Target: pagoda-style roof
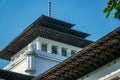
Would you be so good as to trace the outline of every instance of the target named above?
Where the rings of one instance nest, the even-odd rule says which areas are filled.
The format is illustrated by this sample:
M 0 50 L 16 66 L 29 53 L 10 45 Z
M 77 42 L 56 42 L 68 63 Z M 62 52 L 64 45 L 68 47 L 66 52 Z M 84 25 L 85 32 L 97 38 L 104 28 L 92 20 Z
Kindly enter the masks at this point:
M 93 43 L 86 47 L 82 50 L 76 54 L 59 64 L 52 68 L 35 78 L 32 80 L 76 80 L 81 77 L 101 67 L 116 59 L 120 57 L 120 27 L 118 27 L 118 28 L 104 37 L 94 43 Z
M 49 39 L 60 42 L 71 45 L 78 47 L 83 48 L 92 43 L 92 41 L 84 39 L 84 38 L 88 36 L 89 34 L 81 32 L 71 29 L 71 27 L 74 25 L 66 22 L 65 22 L 49 17 L 43 15 L 39 18 L 33 23 L 29 26 L 18 36 L 11 42 L 1 51 L 0 52 L 0 58 L 7 59 L 5 60 L 10 60 L 10 58 L 24 47 L 27 45 L 36 38 L 39 37 L 41 37 Z
M 49 23 L 54 24 L 65 27 L 70 28 L 71 28 L 76 24 L 73 24 L 60 20 L 50 17 L 43 15 L 40 17 L 41 20 Z
M 85 38 L 90 35 L 91 34 L 89 34 L 75 30 L 71 29 L 74 25 L 75 24 L 73 24 L 59 20 L 54 18 L 43 15 L 38 19 L 36 19 L 38 20 L 33 23 L 39 25 L 40 25 L 45 27 L 53 29 L 64 33 L 70 34 L 74 36 L 79 36 L 77 37 Z
M 0 69 L 0 80 L 2 79 L 5 80 L 30 80 L 35 77 L 31 76 L 30 76 L 18 73 L 5 70 Z

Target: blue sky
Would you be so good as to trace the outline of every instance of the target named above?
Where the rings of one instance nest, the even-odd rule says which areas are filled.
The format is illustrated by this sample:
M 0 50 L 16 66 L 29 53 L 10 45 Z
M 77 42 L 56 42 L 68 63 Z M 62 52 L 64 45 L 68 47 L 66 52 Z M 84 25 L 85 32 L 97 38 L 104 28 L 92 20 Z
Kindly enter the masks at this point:
M 69 22 L 77 25 L 72 29 L 74 29 L 85 32 L 91 34 L 87 39 L 95 41 L 107 34 L 119 26 L 120 26 L 120 21 L 116 19 L 113 18 L 114 14 L 112 13 L 110 17 L 107 20 L 105 17 L 105 13 L 104 15 L 103 10 L 106 5 L 108 1 L 109 0 L 51 0 L 52 4 L 52 17 Z M 11 41 L 18 35 L 28 26 L 37 19 L 37 18 L 41 16 L 42 14 L 47 15 L 47 1 L 49 0 L 0 0 L 0 39 L 0 50 L 1 50 Z M 3 68 L 8 62 L 9 61 L 0 60 L 0 68 Z

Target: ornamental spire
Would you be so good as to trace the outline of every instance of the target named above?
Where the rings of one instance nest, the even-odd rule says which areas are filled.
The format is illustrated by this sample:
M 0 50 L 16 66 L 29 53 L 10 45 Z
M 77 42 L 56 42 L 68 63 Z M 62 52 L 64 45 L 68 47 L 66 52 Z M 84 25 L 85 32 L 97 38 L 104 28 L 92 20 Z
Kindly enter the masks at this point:
M 50 0 L 48 0 L 48 16 L 51 17 L 51 4 Z

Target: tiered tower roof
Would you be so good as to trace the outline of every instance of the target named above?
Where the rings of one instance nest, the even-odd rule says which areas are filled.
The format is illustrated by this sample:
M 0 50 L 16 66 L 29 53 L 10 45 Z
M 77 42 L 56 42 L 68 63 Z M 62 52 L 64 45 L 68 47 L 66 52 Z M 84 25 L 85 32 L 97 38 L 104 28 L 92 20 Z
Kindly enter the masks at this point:
M 44 15 L 43 15 L 39 18 L 33 23 L 29 26 L 18 36 L 11 42 L 1 51 L 0 52 L 0 58 L 7 59 L 5 60 L 10 60 L 10 58 L 24 47 L 27 45 L 36 38 L 39 37 L 41 37 L 56 41 L 67 44 L 82 48 L 84 48 L 85 47 L 91 43 L 92 43 L 92 41 L 85 39 L 85 38 L 90 35 L 89 34 L 82 32 L 71 29 L 74 25 L 75 24 L 73 24 L 59 20 L 49 17 L 48 17 Z

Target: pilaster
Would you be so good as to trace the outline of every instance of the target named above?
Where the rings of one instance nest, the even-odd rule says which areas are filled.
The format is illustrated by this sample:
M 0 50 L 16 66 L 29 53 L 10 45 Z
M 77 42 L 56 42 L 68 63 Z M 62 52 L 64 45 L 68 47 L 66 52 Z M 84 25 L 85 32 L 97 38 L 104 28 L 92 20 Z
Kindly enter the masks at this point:
M 36 42 L 36 50 L 41 50 L 41 43 L 39 39 L 37 39 Z
M 71 55 L 71 49 L 67 49 L 67 56 L 70 57 Z
M 58 46 L 58 50 L 57 48 L 58 52 L 58 56 L 59 54 L 61 56 L 62 52 L 61 54 L 61 46 Z
M 51 50 L 52 45 L 51 44 L 47 44 L 47 52 L 49 53 L 53 52 Z

